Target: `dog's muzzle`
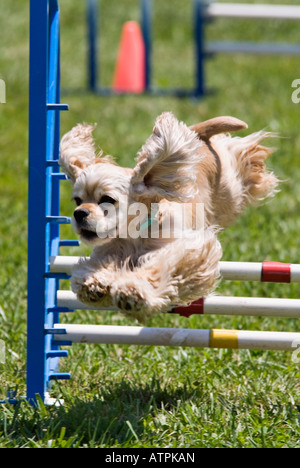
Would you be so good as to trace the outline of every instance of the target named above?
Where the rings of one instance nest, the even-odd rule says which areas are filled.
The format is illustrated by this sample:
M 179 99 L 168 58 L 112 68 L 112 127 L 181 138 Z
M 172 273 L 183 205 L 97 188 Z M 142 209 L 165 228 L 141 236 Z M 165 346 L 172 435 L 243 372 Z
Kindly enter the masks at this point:
M 82 225 L 83 221 L 88 217 L 90 213 L 89 210 L 82 208 L 83 209 L 78 209 L 74 211 L 74 217 L 78 225 Z
M 93 241 L 98 237 L 97 233 L 93 230 L 90 230 L 88 224 L 87 219 L 90 214 L 89 210 L 85 208 L 79 208 L 74 211 L 74 218 L 76 222 L 78 232 L 82 238 L 86 241 Z

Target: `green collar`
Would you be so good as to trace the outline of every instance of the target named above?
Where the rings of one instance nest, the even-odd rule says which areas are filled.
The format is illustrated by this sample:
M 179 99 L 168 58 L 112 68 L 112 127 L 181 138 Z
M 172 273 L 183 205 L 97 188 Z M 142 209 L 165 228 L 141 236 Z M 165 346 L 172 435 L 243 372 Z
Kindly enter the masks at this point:
M 140 230 L 141 232 L 149 228 L 152 224 L 154 220 L 154 218 L 150 217 L 151 218 L 147 218 L 140 226 Z
M 141 232 L 149 228 L 152 224 L 155 219 L 158 212 L 158 210 L 152 211 L 150 217 L 146 218 L 141 224 L 140 226 L 140 230 Z

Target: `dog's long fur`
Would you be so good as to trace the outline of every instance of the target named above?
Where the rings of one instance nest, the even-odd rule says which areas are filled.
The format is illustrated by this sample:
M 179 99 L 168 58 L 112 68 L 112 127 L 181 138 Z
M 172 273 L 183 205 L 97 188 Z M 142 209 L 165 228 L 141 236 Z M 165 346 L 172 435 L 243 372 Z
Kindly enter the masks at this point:
M 277 184 L 276 176 L 266 170 L 265 161 L 271 151 L 260 144 L 266 137 L 273 136 L 265 132 L 258 132 L 242 138 L 230 136 L 229 132 L 248 128 L 245 123 L 231 117 L 220 117 L 189 127 L 176 119 L 172 113 L 164 113 L 156 119 L 153 132 L 138 154 L 136 167 L 132 169 L 119 167 L 109 156 L 96 155 L 92 133 L 94 127 L 87 125 L 78 125 L 63 137 L 60 146 L 60 164 L 74 186 L 73 196 L 79 206 L 74 213 L 74 227 L 84 241 L 94 247 L 90 259 L 83 259 L 74 269 L 72 277 L 72 288 L 82 302 L 93 306 L 97 303 L 104 307 L 114 305 L 127 315 L 143 321 L 157 313 L 170 311 L 174 305 L 185 305 L 213 291 L 218 275 L 218 266 L 222 253 L 217 237 L 218 230 L 230 225 L 246 206 L 273 194 Z M 106 204 L 100 201 L 113 200 L 118 219 L 124 219 L 124 209 L 121 203 L 122 196 L 128 200 L 128 224 L 133 220 L 130 209 L 142 202 L 149 214 L 153 203 L 158 207 L 155 216 L 158 228 L 158 236 L 151 237 L 151 216 L 146 229 L 148 237 L 122 238 L 119 227 L 107 216 Z M 179 237 L 170 234 L 167 239 L 161 236 L 164 219 L 170 216 L 174 224 L 178 216 L 178 207 L 185 204 L 192 214 Z M 204 205 L 204 219 L 200 229 L 194 229 L 193 224 L 197 221 L 194 208 L 200 204 Z M 115 234 L 112 239 L 109 234 L 113 230 Z

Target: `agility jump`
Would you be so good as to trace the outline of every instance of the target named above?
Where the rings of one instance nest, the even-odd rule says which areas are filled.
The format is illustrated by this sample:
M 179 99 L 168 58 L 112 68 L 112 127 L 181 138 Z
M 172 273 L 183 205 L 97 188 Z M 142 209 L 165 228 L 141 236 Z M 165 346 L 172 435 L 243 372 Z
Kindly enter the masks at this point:
M 63 313 L 79 308 L 85 308 L 72 292 L 59 290 L 59 279 L 69 277 L 73 265 L 78 261 L 77 257 L 59 257 L 60 246 L 78 246 L 78 241 L 60 239 L 60 224 L 70 223 L 70 218 L 59 214 L 59 186 L 65 175 L 59 174 L 58 159 L 60 132 L 59 112 L 67 109 L 67 105 L 60 103 L 59 62 L 59 9 L 57 0 L 30 0 L 30 98 L 29 121 L 29 193 L 28 276 L 27 343 L 27 399 L 35 404 L 37 394 L 46 402 L 54 402 L 47 398 L 51 380 L 70 378 L 70 373 L 59 372 L 59 360 L 69 354 L 59 347 L 75 342 L 86 343 L 150 344 L 162 346 L 188 346 L 239 349 L 267 349 L 293 351 L 300 340 L 300 333 L 223 330 L 203 330 L 136 327 L 116 327 L 96 325 L 73 325 L 60 323 L 60 318 Z M 200 300 L 186 308 L 175 308 L 172 313 L 201 314 L 248 315 L 295 317 L 300 317 L 300 302 L 294 299 L 236 298 L 214 297 Z M 224 279 L 233 280 L 300 282 L 300 265 L 271 263 L 242 263 L 220 262 L 220 274 Z

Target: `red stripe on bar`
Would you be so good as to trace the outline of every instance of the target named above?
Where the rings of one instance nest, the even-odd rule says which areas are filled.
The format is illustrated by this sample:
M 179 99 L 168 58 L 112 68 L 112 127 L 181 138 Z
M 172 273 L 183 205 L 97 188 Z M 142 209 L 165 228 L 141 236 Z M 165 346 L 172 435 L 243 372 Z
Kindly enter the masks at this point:
M 262 282 L 285 283 L 291 283 L 291 264 L 287 263 L 280 263 L 276 262 L 264 261 L 262 265 Z
M 192 303 L 190 306 L 182 307 L 181 306 L 174 308 L 172 312 L 188 318 L 192 315 L 203 315 L 204 313 L 204 298 L 202 298 Z

